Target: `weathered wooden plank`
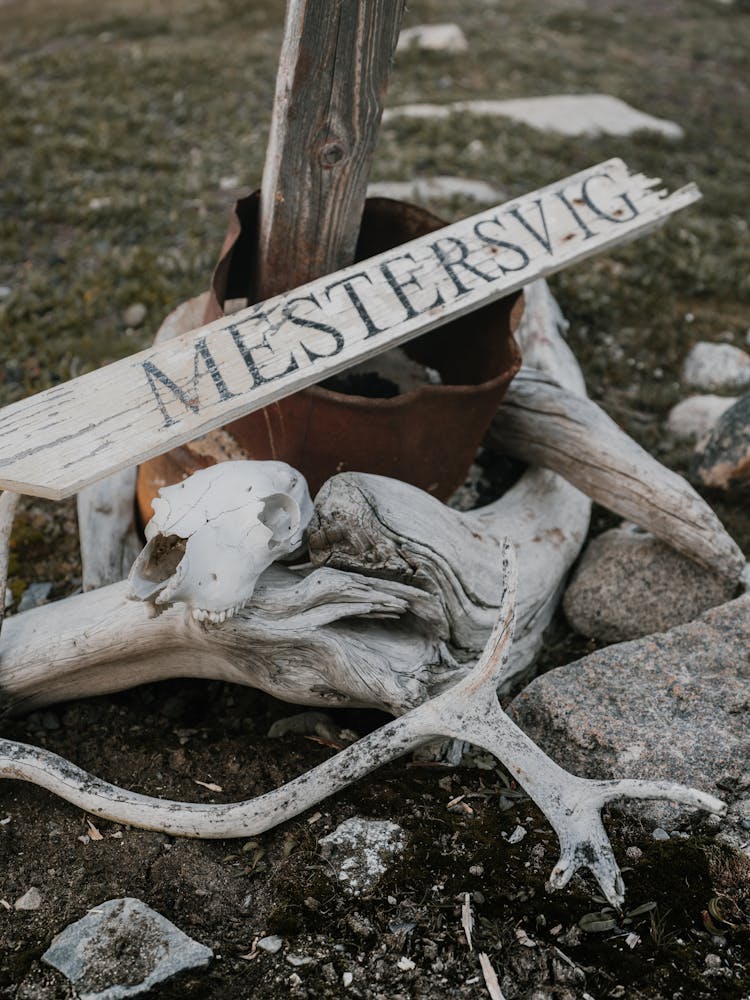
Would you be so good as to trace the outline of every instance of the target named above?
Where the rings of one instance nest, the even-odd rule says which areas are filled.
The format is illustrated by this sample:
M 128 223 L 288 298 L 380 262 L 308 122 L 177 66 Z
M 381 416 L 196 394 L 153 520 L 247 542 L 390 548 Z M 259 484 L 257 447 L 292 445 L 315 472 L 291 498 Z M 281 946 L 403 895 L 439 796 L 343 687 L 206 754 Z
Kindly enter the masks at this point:
M 668 195 L 657 189 L 658 181 L 630 173 L 623 161 L 615 159 L 424 237 L 205 326 L 190 333 L 0 410 L 0 488 L 52 498 L 65 497 L 111 473 L 163 452 L 514 291 L 533 280 L 649 231 L 671 214 L 701 197 L 693 184 Z
M 257 298 L 265 299 L 352 263 L 365 201 L 368 178 L 405 0 L 289 0 L 276 86 L 274 109 L 261 189 L 259 252 L 256 281 Z

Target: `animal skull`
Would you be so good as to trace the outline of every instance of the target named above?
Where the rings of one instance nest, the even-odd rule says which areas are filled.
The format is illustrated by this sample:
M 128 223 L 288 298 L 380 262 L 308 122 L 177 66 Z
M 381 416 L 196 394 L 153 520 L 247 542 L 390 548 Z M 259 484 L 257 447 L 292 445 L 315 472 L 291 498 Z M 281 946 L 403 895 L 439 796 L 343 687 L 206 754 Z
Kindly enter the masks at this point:
M 200 470 L 178 484 L 161 488 L 152 505 L 155 513 L 144 529 L 147 542 L 129 573 L 130 598 L 167 606 L 181 601 L 187 605 L 196 620 L 220 624 L 248 603 L 260 575 L 272 562 L 290 556 L 299 548 L 313 511 L 312 503 L 304 477 L 289 465 L 275 461 L 230 461 Z

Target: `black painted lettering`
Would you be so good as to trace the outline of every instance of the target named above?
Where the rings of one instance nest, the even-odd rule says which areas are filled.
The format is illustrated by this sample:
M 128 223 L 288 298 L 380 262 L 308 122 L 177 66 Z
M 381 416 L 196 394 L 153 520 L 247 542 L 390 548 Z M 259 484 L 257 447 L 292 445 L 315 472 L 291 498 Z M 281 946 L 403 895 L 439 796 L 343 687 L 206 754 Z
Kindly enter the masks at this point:
M 181 387 L 163 371 L 150 361 L 143 362 L 142 366 L 146 375 L 149 385 L 162 415 L 165 427 L 173 426 L 179 419 L 169 413 L 161 391 L 166 389 L 189 411 L 196 414 L 200 412 L 199 384 L 199 362 L 202 361 L 217 391 L 220 401 L 226 401 L 237 395 L 228 388 L 204 337 L 195 342 L 195 351 L 192 384 L 187 391 Z
M 387 282 L 406 311 L 406 320 L 418 317 L 423 312 L 443 304 L 444 300 L 439 290 L 435 301 L 427 309 L 418 310 L 403 291 L 411 285 L 422 291 L 422 287 L 413 269 L 406 272 L 406 278 L 398 279 L 392 271 L 392 265 L 401 260 L 408 260 L 414 263 L 414 257 L 410 252 L 396 257 L 380 265 L 380 269 Z
M 273 356 L 273 348 L 266 334 L 262 334 L 259 342 L 249 346 L 245 342 L 237 325 L 233 324 L 226 328 L 231 336 L 249 373 L 253 379 L 253 388 L 270 383 L 298 370 L 298 364 L 293 352 L 289 353 L 290 360 L 286 369 L 273 375 L 267 376 L 262 373 L 258 363 L 254 358 L 253 351 L 262 350 L 269 351 Z M 268 319 L 264 313 L 256 313 L 250 318 L 255 319 Z
M 587 225 L 580 215 L 575 207 L 565 195 L 564 189 L 556 192 L 556 195 L 569 211 L 578 225 L 584 233 L 584 239 L 592 238 L 595 234 Z
M 615 183 L 609 174 L 603 173 L 586 178 L 582 186 L 582 197 L 591 210 L 600 217 L 613 223 L 620 223 L 629 222 L 640 214 L 630 197 L 625 191 L 615 197 L 620 199 L 630 211 L 630 215 L 625 216 L 621 207 L 609 215 L 594 202 L 589 192 L 589 185 L 595 180 L 604 178 L 612 183 Z
M 371 277 L 365 272 L 359 272 L 334 282 L 326 286 L 325 293 L 329 300 L 331 290 L 337 287 L 342 286 L 367 329 L 366 339 L 376 334 L 384 332 L 385 328 L 378 327 L 367 310 L 358 293 L 353 286 L 353 282 L 358 279 L 363 278 L 372 285 Z
M 553 252 L 546 218 L 544 212 L 543 202 L 542 198 L 538 198 L 532 203 L 537 206 L 542 229 L 543 227 L 543 234 L 537 229 L 523 216 L 519 207 L 515 207 L 509 210 L 507 214 L 512 215 L 545 250 L 551 256 Z
M 307 317 L 294 314 L 291 308 L 298 302 L 311 302 L 319 309 L 319 303 L 313 294 L 305 295 L 288 300 L 282 308 L 282 316 L 294 324 L 303 327 L 316 330 L 329 335 L 333 338 L 334 344 L 333 349 L 327 353 L 317 353 L 309 349 L 304 343 L 300 342 L 301 347 L 311 362 L 321 358 L 330 358 L 340 354 L 346 344 L 341 332 L 327 324 Z
M 486 282 L 492 282 L 498 277 L 487 275 L 478 268 L 468 263 L 466 259 L 469 253 L 469 249 L 463 241 L 453 237 L 445 237 L 430 245 L 441 265 L 452 281 L 459 296 L 471 292 L 470 288 L 465 286 L 455 271 L 460 268 L 480 278 Z M 450 260 L 448 256 L 451 248 L 442 249 L 441 244 L 449 243 L 454 248 L 458 248 L 459 255 L 457 259 Z
M 474 232 L 477 237 L 487 244 L 508 250 L 519 255 L 520 263 L 512 267 L 504 265 L 499 258 L 497 264 L 503 274 L 523 270 L 530 262 L 530 258 L 527 252 L 520 246 L 487 234 L 483 229 L 488 225 L 497 225 L 502 231 L 506 228 L 497 216 L 490 219 L 479 220 L 474 227 Z

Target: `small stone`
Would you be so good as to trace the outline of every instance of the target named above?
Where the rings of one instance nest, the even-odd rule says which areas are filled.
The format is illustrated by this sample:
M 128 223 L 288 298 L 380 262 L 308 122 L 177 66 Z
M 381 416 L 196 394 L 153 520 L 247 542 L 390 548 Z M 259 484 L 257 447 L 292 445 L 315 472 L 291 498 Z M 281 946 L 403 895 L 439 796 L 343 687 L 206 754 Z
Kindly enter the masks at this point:
M 136 302 L 127 307 L 124 311 L 122 316 L 123 322 L 126 327 L 135 328 L 139 327 L 145 320 L 147 313 L 147 307 L 142 303 Z
M 696 440 L 702 438 L 711 432 L 724 412 L 732 406 L 737 401 L 737 397 L 720 396 L 711 394 L 690 396 L 674 406 L 670 411 L 667 420 L 667 429 L 677 438 L 683 440 Z
M 690 785 L 729 801 L 742 797 L 726 789 L 746 788 L 747 761 L 750 757 L 750 730 L 747 724 L 747 706 L 750 701 L 748 654 L 750 647 L 750 595 L 745 595 L 707 612 L 694 621 L 659 634 L 605 648 L 537 677 L 511 703 L 508 714 L 545 752 L 566 769 L 593 779 L 627 778 L 662 779 Z M 680 828 L 695 814 L 686 806 L 657 801 L 617 805 L 666 829 Z
M 631 525 L 625 525 L 600 534 L 586 548 L 563 599 L 563 610 L 571 626 L 581 634 L 605 643 L 615 643 L 662 631 L 693 620 L 701 613 L 728 600 L 734 595 L 735 587 L 731 581 L 717 577 L 654 536 Z
M 337 740 L 341 727 L 330 715 L 324 712 L 314 710 L 301 712 L 275 721 L 270 727 L 267 734 L 269 738 L 281 738 L 291 735 L 307 736 L 314 735 L 324 739 Z
M 315 958 L 307 956 L 302 956 L 290 953 L 286 955 L 286 961 L 294 967 L 300 967 L 315 963 Z
M 722 964 L 722 960 L 720 956 L 712 953 L 710 953 L 705 956 L 705 964 L 708 969 L 716 969 L 720 968 Z
M 523 826 L 517 825 L 513 832 L 512 832 L 508 838 L 508 844 L 516 844 L 522 841 L 526 835 L 527 831 Z
M 402 30 L 400 34 L 397 46 L 397 53 L 414 49 L 421 51 L 429 51 L 447 54 L 461 54 L 467 52 L 469 47 L 467 40 L 461 28 L 454 23 L 420 25 Z
M 239 177 L 232 175 L 220 178 L 219 185 L 220 190 L 225 191 L 229 191 L 236 190 L 239 186 Z
M 275 935 L 272 935 L 261 938 L 257 943 L 257 947 L 269 953 L 274 954 L 278 952 L 283 947 L 283 941 L 281 937 Z
M 39 890 L 35 887 L 31 887 L 28 891 L 15 901 L 14 908 L 20 911 L 31 911 L 36 910 L 41 906 L 42 898 Z
M 119 1000 L 150 991 L 153 986 L 183 971 L 206 966 L 213 956 L 212 950 L 190 938 L 164 917 L 139 900 L 130 896 L 106 901 L 91 909 L 84 917 L 67 927 L 53 939 L 42 960 L 66 976 L 73 985 L 80 1000 Z
M 708 342 L 697 342 L 690 351 L 683 365 L 682 376 L 685 383 L 697 389 L 707 392 L 723 391 L 728 392 L 750 388 L 750 354 L 729 344 L 719 344 Z
M 0 300 L 7 298 L 12 294 L 12 290 L 10 286 L 4 285 L 0 285 Z
M 662 841 L 669 840 L 670 836 L 668 832 L 662 828 L 656 827 L 652 832 L 652 836 L 654 840 L 658 841 Z
M 348 988 L 352 983 L 354 978 L 352 972 L 347 971 L 342 974 L 342 982 L 345 988 Z
M 724 490 L 747 487 L 750 482 L 750 392 L 739 399 L 721 415 L 707 439 L 698 445 L 691 464 L 691 476 L 706 486 Z
M 330 860 L 339 880 L 347 891 L 353 895 L 358 895 L 369 890 L 386 870 L 389 865 L 404 849 L 407 839 L 406 833 L 399 825 L 386 821 L 369 820 L 361 817 L 353 817 L 340 824 L 335 831 L 319 841 L 322 856 Z
M 10 588 L 6 586 L 5 593 L 4 607 L 7 611 L 7 609 L 11 608 L 14 602 L 13 594 Z
M 405 956 L 402 956 L 399 960 L 397 964 L 397 968 L 402 971 L 410 971 L 415 968 L 415 964 L 412 960 Z
M 643 851 L 638 847 L 634 845 L 630 845 L 632 846 L 627 847 L 625 854 L 628 859 L 633 861 L 637 861 L 641 859 L 643 855 Z
M 38 583 L 32 583 L 27 586 L 19 602 L 18 611 L 21 612 L 27 611 L 42 605 L 46 602 L 53 586 L 52 582 L 40 582 Z
M 741 827 L 745 830 L 750 830 L 750 818 L 743 818 L 740 822 Z
M 484 874 L 484 867 L 481 865 L 472 865 L 469 869 L 469 873 L 474 876 L 479 877 Z

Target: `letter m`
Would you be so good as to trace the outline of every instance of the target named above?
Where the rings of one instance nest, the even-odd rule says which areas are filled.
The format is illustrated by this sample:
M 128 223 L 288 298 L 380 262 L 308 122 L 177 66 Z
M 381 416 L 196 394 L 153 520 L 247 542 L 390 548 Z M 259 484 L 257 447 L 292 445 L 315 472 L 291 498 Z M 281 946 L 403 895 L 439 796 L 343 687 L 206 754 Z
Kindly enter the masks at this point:
M 179 417 L 170 412 L 167 404 L 177 400 L 185 410 L 196 414 L 200 412 L 199 383 L 199 363 L 202 361 L 217 391 L 220 401 L 225 401 L 237 395 L 229 390 L 207 345 L 205 337 L 201 337 L 194 345 L 194 359 L 192 379 L 186 388 L 181 387 L 171 377 L 149 360 L 142 362 L 142 367 L 153 395 L 164 421 L 164 427 L 170 427 L 179 422 Z

